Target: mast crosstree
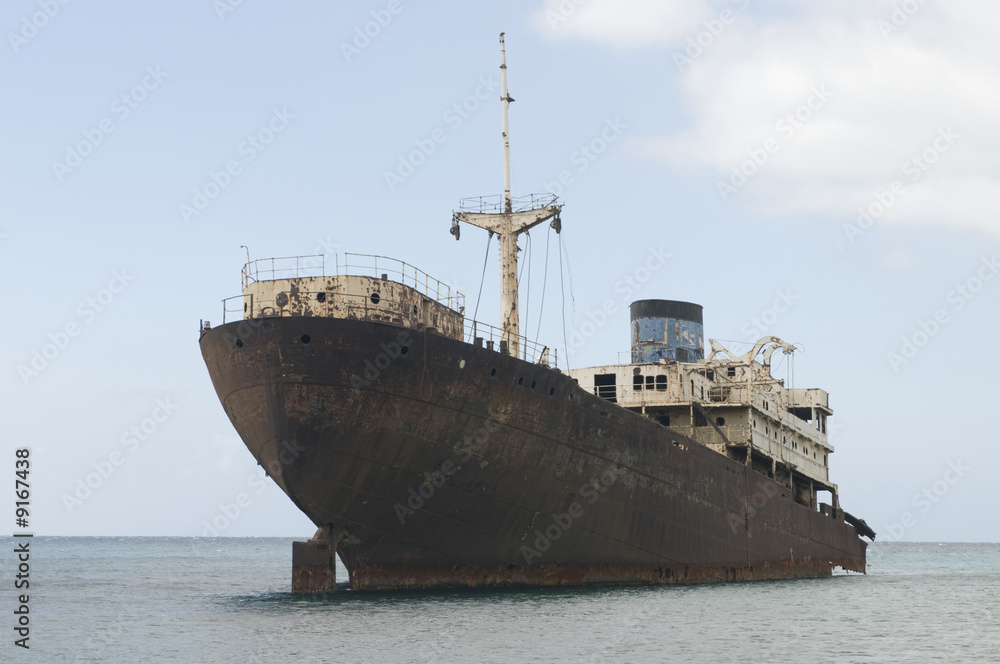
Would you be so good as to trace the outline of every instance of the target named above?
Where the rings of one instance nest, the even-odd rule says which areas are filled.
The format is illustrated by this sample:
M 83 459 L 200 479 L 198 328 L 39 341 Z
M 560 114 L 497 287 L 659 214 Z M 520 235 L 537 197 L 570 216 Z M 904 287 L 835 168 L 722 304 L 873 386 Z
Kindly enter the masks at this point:
M 501 244 L 501 346 L 506 348 L 508 353 L 516 357 L 520 356 L 517 253 L 519 235 L 548 220 L 557 233 L 561 231 L 560 213 L 562 208 L 554 195 L 533 195 L 515 210 L 515 201 L 511 198 L 509 122 L 508 118 L 509 104 L 515 100 L 509 94 L 507 86 L 507 69 L 505 56 L 504 33 L 500 33 L 501 59 L 501 95 L 504 189 L 502 206 L 498 212 L 487 212 L 492 207 L 482 199 L 478 199 L 478 211 L 467 209 L 453 213 L 451 233 L 459 240 L 459 222 L 465 222 L 499 235 Z

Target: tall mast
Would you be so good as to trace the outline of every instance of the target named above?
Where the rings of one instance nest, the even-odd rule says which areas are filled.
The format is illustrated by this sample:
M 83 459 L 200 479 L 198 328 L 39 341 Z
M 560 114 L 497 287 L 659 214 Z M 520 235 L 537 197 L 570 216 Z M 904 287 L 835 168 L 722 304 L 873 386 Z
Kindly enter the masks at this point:
M 501 55 L 501 95 L 503 154 L 504 182 L 504 212 L 508 214 L 512 213 L 510 174 L 510 152 L 509 129 L 509 104 L 515 100 L 509 96 L 507 85 L 507 70 L 505 56 L 504 32 L 500 35 Z
M 501 244 L 501 351 L 520 358 L 521 350 L 519 327 L 517 266 L 518 236 L 535 226 L 551 219 L 551 225 L 559 233 L 561 229 L 560 214 L 562 205 L 555 204 L 557 199 L 555 195 L 533 195 L 519 211 L 515 212 L 510 183 L 510 156 L 508 111 L 510 102 L 515 100 L 509 96 L 507 85 L 507 69 L 505 55 L 504 33 L 500 33 L 501 57 L 501 100 L 504 182 L 504 191 L 501 212 L 491 212 L 498 208 L 481 198 L 463 200 L 462 211 L 453 213 L 452 234 L 459 240 L 459 222 L 465 222 L 499 235 Z M 468 200 L 476 201 L 469 205 Z

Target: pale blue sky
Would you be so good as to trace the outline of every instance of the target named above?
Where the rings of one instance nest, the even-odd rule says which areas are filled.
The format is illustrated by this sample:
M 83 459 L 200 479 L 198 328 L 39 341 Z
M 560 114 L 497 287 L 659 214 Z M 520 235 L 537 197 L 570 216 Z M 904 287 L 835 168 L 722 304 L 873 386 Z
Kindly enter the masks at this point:
M 843 506 L 884 534 L 910 511 L 916 524 L 898 530 L 905 540 L 1000 541 L 993 505 L 997 483 L 993 333 L 999 321 L 1000 279 L 988 280 L 968 301 L 948 295 L 999 252 L 997 47 L 988 34 L 999 10 L 972 1 L 922 6 L 911 16 L 893 17 L 892 2 L 674 2 L 590 0 L 574 2 L 281 4 L 247 0 L 221 16 L 211 0 L 164 3 L 15 1 L 1 9 L 0 274 L 6 282 L 2 394 L 5 433 L 0 451 L 12 474 L 14 448 L 33 448 L 33 527 L 43 534 L 197 535 L 243 492 L 252 502 L 221 534 L 310 536 L 313 529 L 276 487 L 255 478 L 255 465 L 219 406 L 196 344 L 199 319 L 220 320 L 222 298 L 237 294 L 245 244 L 256 257 L 352 251 L 398 257 L 461 289 L 473 308 L 487 238 L 468 226 L 457 244 L 447 231 L 461 197 L 500 193 L 499 89 L 485 93 L 482 81 L 498 81 L 498 32 L 507 32 L 514 194 L 542 192 L 563 174 L 563 236 L 572 269 L 574 301 L 567 301 L 567 325 L 574 330 L 610 297 L 619 312 L 572 356 L 573 366 L 612 363 L 628 346 L 628 300 L 615 286 L 660 248 L 671 256 L 634 297 L 690 300 L 704 305 L 706 337 L 750 342 L 753 327 L 804 346 L 795 363 L 795 386 L 827 388 L 835 411 L 830 479 L 840 484 Z M 894 369 L 887 357 L 941 308 L 948 319 L 911 361 Z M 562 347 L 554 239 L 540 342 Z M 185 222 L 181 209 L 232 160 L 240 170 L 202 212 Z M 385 177 L 436 131 L 445 138 L 412 174 L 390 188 Z M 116 452 L 120 463 L 89 497 L 68 510 L 63 499 Z M 545 232 L 534 233 L 529 334 L 537 327 Z M 36 376 L 18 369 L 69 325 L 76 333 Z M 859 208 L 886 198 L 899 181 L 887 212 L 861 234 L 844 233 Z M 498 324 L 498 264 L 492 257 L 478 318 Z M 380 16 L 386 24 L 359 52 L 344 53 L 358 31 Z M 83 141 L 97 143 L 73 170 L 53 166 Z M 163 420 L 138 444 L 126 432 L 155 414 Z M 763 162 L 744 185 L 731 171 L 753 155 Z M 280 129 L 260 150 L 244 142 L 265 128 Z M 945 494 L 927 508 L 914 497 L 935 484 Z M 944 481 L 950 462 L 970 467 L 953 485 Z M 777 317 L 768 312 L 781 292 L 793 302 Z M 925 153 L 936 162 L 915 170 L 911 157 Z M 591 143 L 602 153 L 589 160 L 578 151 Z M 718 183 L 734 186 L 724 202 Z

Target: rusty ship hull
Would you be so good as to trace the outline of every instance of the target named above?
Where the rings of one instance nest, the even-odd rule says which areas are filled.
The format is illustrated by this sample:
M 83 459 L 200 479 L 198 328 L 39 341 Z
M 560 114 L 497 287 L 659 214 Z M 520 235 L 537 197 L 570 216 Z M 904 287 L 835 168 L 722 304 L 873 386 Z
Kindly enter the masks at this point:
M 588 393 L 562 372 L 426 330 L 405 329 L 376 321 L 314 317 L 276 317 L 230 323 L 202 332 L 199 346 L 226 414 L 258 462 L 313 523 L 328 532 L 356 590 L 486 586 L 683 583 L 829 576 L 835 566 L 864 573 L 866 543 L 838 511 L 823 513 L 796 501 L 789 488 L 654 421 Z

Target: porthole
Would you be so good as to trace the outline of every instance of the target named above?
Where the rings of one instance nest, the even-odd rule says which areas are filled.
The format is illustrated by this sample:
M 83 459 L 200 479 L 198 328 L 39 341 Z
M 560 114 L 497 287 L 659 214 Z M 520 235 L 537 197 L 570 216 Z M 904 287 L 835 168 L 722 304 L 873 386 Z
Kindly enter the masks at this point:
M 550 396 L 554 396 L 555 392 L 555 388 L 553 386 L 551 389 L 550 387 L 549 394 Z
M 535 389 L 537 384 L 536 381 L 532 381 L 531 385 L 531 389 Z
M 236 347 L 238 348 L 242 348 L 244 344 L 242 339 L 237 338 L 235 342 Z
M 518 386 L 523 385 L 524 379 L 523 377 L 519 377 L 518 382 Z
M 491 378 L 496 376 L 497 371 L 496 368 L 492 368 L 490 374 Z
M 716 424 L 719 426 L 724 426 L 725 424 L 725 419 L 722 417 L 717 417 L 716 420 Z
M 301 338 L 301 342 L 304 344 L 309 344 L 311 340 L 311 336 L 307 334 L 303 334 Z
M 321 303 L 325 302 L 326 300 L 326 293 L 324 292 L 318 292 L 316 296 L 316 300 Z
M 372 303 L 377 305 L 378 304 L 380 300 L 380 296 L 378 292 L 374 292 L 370 295 L 370 299 Z
M 406 355 L 408 352 L 408 346 L 405 345 L 401 347 L 400 351 L 402 355 Z

